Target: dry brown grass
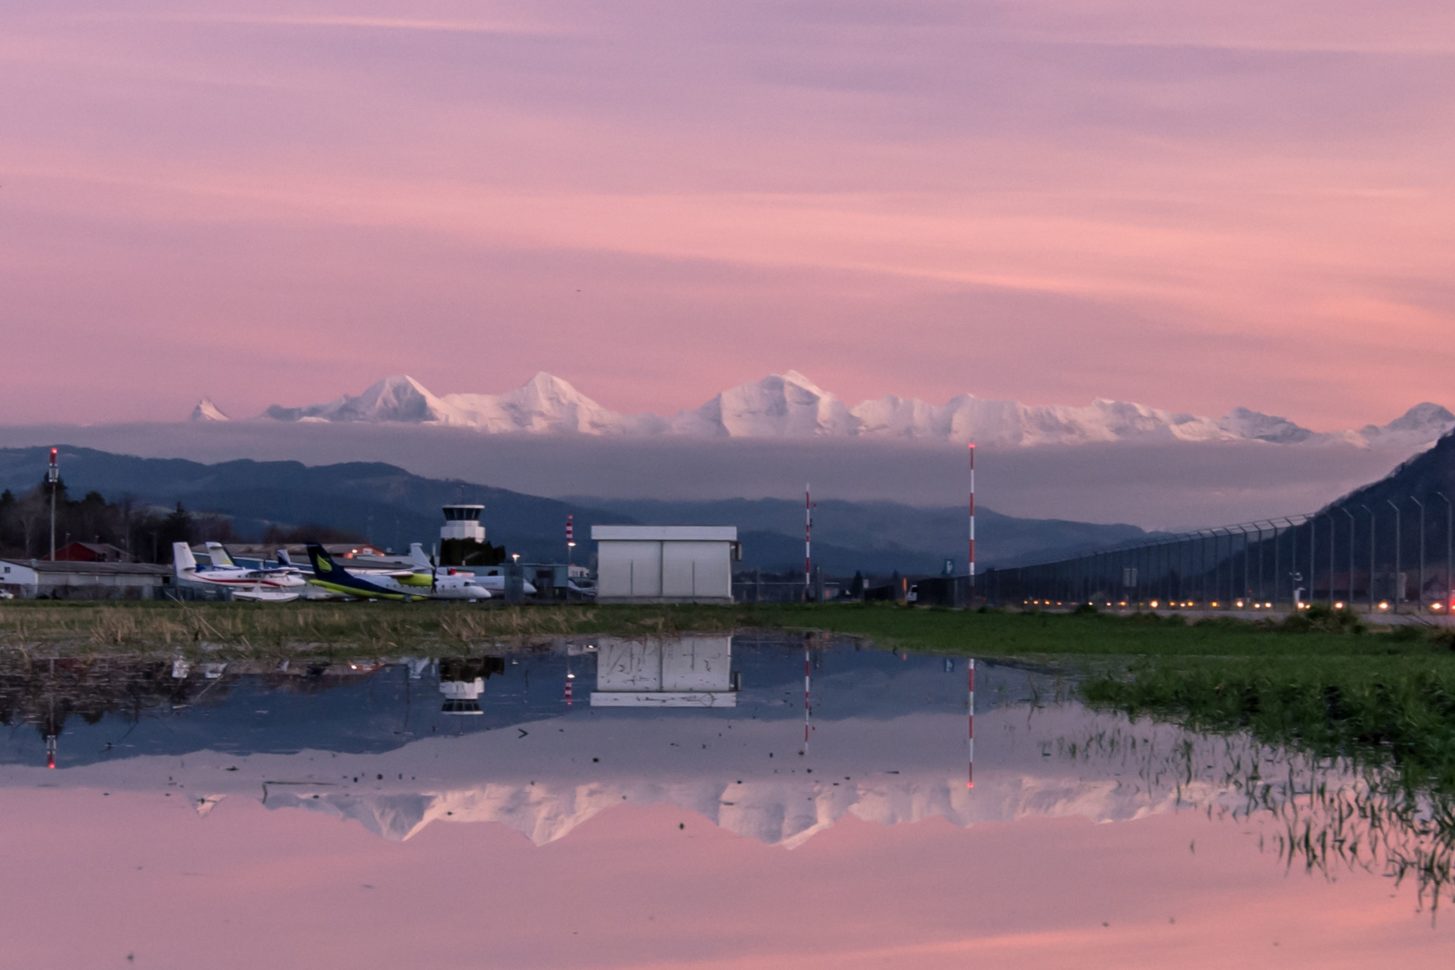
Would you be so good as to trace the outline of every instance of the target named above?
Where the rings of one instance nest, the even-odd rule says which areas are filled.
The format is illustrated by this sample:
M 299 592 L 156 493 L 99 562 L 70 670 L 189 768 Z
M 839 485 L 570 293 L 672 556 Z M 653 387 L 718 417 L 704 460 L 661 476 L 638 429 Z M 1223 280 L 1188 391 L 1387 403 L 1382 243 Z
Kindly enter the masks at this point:
M 15 602 L 0 608 L 0 649 L 63 648 L 72 653 L 167 652 L 202 650 L 243 657 L 303 652 L 363 651 L 371 655 L 448 649 L 563 635 L 590 634 L 665 635 L 684 632 L 727 631 L 753 623 L 741 608 L 729 606 L 470 606 L 447 603 L 297 603 L 282 605 L 160 602 L 156 603 L 79 603 Z

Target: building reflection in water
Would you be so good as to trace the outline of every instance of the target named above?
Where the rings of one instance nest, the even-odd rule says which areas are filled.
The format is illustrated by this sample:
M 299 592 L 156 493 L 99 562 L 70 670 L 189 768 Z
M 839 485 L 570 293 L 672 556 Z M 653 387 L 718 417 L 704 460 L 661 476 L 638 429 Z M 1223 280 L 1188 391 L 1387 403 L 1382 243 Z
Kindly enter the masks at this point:
M 597 642 L 597 684 L 590 698 L 591 707 L 736 707 L 742 678 L 732 670 L 731 636 L 689 636 L 667 640 L 632 640 L 616 638 L 603 638 Z
M 442 714 L 457 716 L 480 716 L 484 713 L 480 700 L 485 690 L 485 683 L 492 675 L 503 674 L 505 670 L 504 660 L 496 656 L 454 657 L 441 659 L 439 666 L 439 690 L 443 698 L 441 709 Z

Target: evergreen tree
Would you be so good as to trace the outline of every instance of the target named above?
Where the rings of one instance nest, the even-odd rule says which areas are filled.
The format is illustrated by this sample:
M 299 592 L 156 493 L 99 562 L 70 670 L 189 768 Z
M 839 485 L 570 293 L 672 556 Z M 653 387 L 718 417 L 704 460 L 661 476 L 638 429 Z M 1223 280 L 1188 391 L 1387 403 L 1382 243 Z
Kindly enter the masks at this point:
M 178 501 L 173 512 L 169 513 L 162 521 L 158 530 L 157 541 L 161 553 L 170 558 L 172 545 L 177 542 L 192 543 L 196 541 L 194 523 L 191 514 L 185 510 L 183 504 Z

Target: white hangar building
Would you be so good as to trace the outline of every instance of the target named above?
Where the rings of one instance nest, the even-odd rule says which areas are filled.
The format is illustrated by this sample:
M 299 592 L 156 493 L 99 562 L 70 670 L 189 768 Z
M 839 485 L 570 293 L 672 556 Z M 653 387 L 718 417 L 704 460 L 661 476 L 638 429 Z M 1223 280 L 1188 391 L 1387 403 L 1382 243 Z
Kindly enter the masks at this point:
M 591 536 L 597 544 L 597 602 L 657 601 L 662 602 L 732 602 L 732 563 L 741 557 L 736 526 L 653 526 L 593 525 Z

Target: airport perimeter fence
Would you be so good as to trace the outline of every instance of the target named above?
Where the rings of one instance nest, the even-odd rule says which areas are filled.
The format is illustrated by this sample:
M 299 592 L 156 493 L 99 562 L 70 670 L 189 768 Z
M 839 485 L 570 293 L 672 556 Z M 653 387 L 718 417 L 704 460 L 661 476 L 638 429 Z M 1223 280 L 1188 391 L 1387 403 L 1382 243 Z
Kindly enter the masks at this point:
M 985 595 L 996 605 L 1073 608 L 1081 604 L 1123 609 L 1290 610 L 1321 603 L 1340 609 L 1449 615 L 1452 607 L 1452 544 L 1455 540 L 1455 518 L 1447 502 L 1443 516 L 1412 498 L 1409 509 L 1388 501 L 1383 508 L 1337 506 L 1318 512 L 1171 534 L 1053 561 L 987 571 L 984 578 Z

